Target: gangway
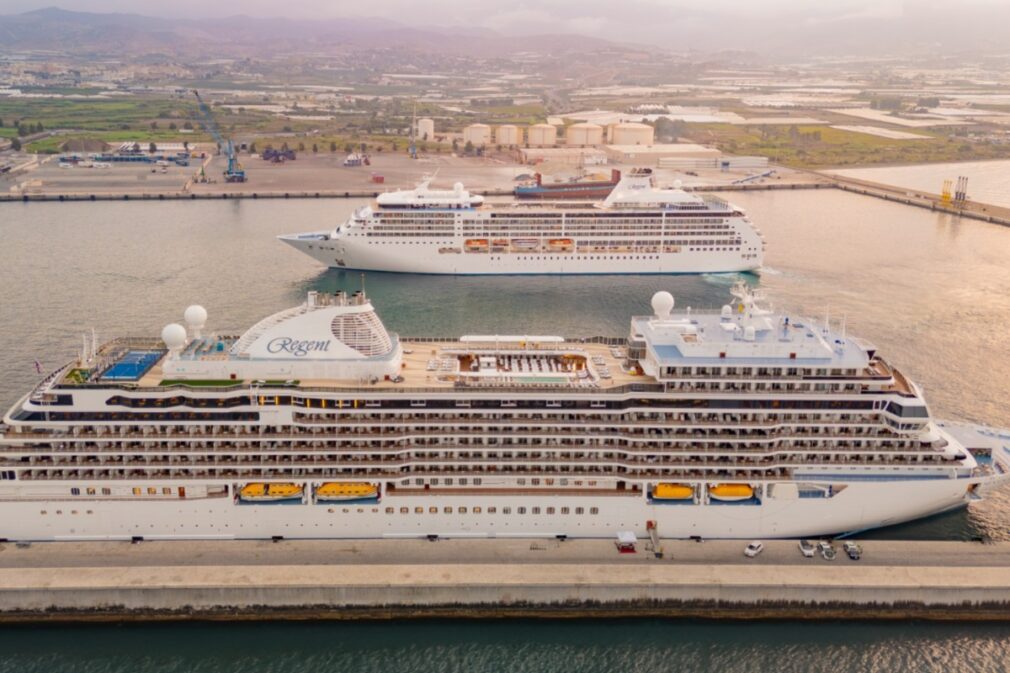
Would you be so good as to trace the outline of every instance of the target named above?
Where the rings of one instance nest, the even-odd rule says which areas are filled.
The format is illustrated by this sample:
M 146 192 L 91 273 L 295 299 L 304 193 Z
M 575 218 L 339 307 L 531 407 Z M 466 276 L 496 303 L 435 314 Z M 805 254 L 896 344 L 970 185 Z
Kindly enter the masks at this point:
M 657 559 L 663 557 L 663 550 L 659 535 L 658 534 L 658 528 L 655 521 L 649 520 L 651 521 L 647 521 L 647 529 L 651 542 L 653 551 Z
M 741 184 L 745 184 L 749 182 L 763 178 L 772 176 L 776 171 L 773 169 L 758 174 L 754 174 L 732 181 L 730 184 L 736 185 Z

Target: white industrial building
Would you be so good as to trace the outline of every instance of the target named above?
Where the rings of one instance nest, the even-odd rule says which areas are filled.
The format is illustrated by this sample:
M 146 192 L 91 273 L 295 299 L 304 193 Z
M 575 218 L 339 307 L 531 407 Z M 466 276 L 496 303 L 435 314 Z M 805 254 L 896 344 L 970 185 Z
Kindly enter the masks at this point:
M 486 146 L 491 144 L 491 127 L 485 124 L 480 123 L 477 123 L 466 126 L 463 130 L 463 143 L 469 142 L 476 147 Z
M 527 144 L 531 147 L 550 147 L 555 145 L 557 141 L 557 130 L 555 126 L 543 123 L 539 123 L 530 126 L 527 131 Z
M 519 150 L 519 158 L 521 162 L 528 164 L 544 164 L 574 166 L 586 166 L 603 165 L 607 163 L 607 156 L 605 152 L 598 148 L 570 147 L 545 147 L 535 148 L 531 147 Z
M 635 145 L 607 145 L 604 150 L 611 162 L 618 163 L 642 165 L 658 165 L 661 159 L 675 158 L 682 159 L 704 159 L 713 160 L 721 157 L 721 152 L 716 149 L 688 143 L 674 143 L 672 144 Z
M 566 144 L 572 146 L 597 146 L 603 144 L 603 128 L 596 124 L 583 122 L 570 125 L 566 130 Z
M 433 120 L 429 118 L 423 118 L 417 121 L 416 136 L 417 139 L 423 141 L 427 140 L 429 141 L 434 140 L 435 129 Z
M 734 156 L 724 155 L 719 157 L 709 158 L 675 157 L 665 157 L 658 160 L 658 167 L 680 170 L 707 170 L 711 169 L 720 170 L 757 170 L 766 169 L 769 163 L 767 157 L 751 156 Z
M 522 131 L 516 125 L 500 125 L 496 131 L 496 143 L 500 145 L 509 146 L 522 145 Z

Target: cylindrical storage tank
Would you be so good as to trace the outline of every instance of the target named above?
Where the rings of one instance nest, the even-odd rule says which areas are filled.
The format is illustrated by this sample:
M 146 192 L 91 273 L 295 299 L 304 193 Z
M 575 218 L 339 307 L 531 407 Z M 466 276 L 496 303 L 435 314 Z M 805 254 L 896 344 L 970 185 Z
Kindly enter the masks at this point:
M 610 143 L 616 145 L 652 145 L 654 142 L 654 128 L 647 124 L 631 122 L 624 122 L 613 126 Z
M 496 143 L 500 145 L 512 146 L 521 144 L 522 141 L 520 129 L 516 126 L 512 125 L 502 125 L 497 128 L 496 135 Z
M 557 136 L 557 130 L 553 125 L 541 123 L 530 126 L 527 131 L 527 141 L 530 146 L 535 147 L 539 147 L 552 146 L 556 144 Z
M 590 123 L 577 123 L 568 127 L 566 133 L 566 144 L 576 146 L 590 146 L 601 145 L 603 141 L 603 130 L 601 126 Z
M 463 133 L 463 139 L 464 143 L 469 142 L 478 147 L 491 144 L 491 127 L 485 124 L 478 123 L 472 124 L 464 128 Z
M 418 140 L 425 141 L 429 141 L 434 140 L 434 121 L 429 118 L 424 118 L 417 121 L 416 136 Z

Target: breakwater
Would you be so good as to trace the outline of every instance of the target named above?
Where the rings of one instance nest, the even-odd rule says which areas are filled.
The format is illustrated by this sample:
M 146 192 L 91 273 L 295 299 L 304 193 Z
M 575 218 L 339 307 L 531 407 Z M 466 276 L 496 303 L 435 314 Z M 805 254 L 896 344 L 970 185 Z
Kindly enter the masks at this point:
M 880 618 L 1010 620 L 1010 544 L 891 542 L 866 543 L 866 561 L 808 559 L 800 556 L 793 541 L 770 541 L 766 558 L 744 559 L 740 542 L 665 541 L 662 558 L 646 547 L 634 555 L 617 554 L 609 541 L 452 540 L 436 542 L 378 541 L 192 542 L 141 543 L 153 548 L 139 551 L 124 543 L 88 543 L 96 553 L 91 560 L 68 543 L 39 544 L 19 562 L 16 553 L 5 558 L 0 573 L 0 621 L 240 619 L 364 619 L 422 617 L 630 617 L 651 616 L 750 619 L 781 618 L 799 619 Z M 83 565 L 34 564 L 40 553 L 51 559 L 66 551 Z

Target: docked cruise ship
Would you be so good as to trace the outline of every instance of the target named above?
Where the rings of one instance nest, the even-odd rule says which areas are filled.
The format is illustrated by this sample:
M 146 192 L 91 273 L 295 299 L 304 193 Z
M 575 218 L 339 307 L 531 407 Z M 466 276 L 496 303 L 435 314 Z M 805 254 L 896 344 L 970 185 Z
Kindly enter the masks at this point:
M 649 170 L 641 169 L 623 177 L 602 202 L 535 202 L 485 203 L 482 196 L 469 193 L 459 182 L 450 190 L 435 190 L 424 180 L 414 189 L 379 194 L 373 205 L 358 207 L 348 220 L 333 230 L 280 236 L 282 240 L 328 266 L 337 268 L 431 274 L 577 274 L 712 273 L 749 271 L 761 267 L 764 248 L 763 236 L 739 208 L 712 196 L 656 187 Z
M 917 386 L 868 344 L 822 323 L 773 312 L 757 292 L 740 283 L 721 311 L 673 311 L 674 297 L 662 291 L 652 298 L 652 315 L 632 317 L 627 337 L 580 339 L 531 335 L 471 335 L 452 340 L 404 339 L 388 332 L 365 295 L 309 293 L 305 303 L 269 316 L 241 334 L 206 332 L 207 311 L 194 305 L 156 338 L 128 338 L 87 342 L 79 358 L 53 372 L 14 405 L 0 427 L 0 538 L 11 540 L 232 538 L 535 537 L 611 537 L 618 532 L 655 530 L 664 537 L 752 538 L 836 534 L 892 524 L 964 506 L 1010 474 L 1010 433 L 934 420 Z

